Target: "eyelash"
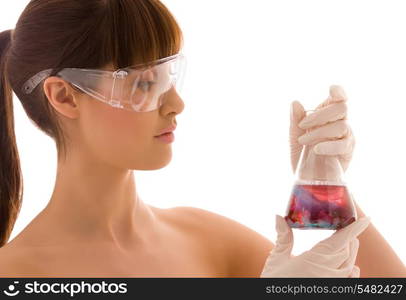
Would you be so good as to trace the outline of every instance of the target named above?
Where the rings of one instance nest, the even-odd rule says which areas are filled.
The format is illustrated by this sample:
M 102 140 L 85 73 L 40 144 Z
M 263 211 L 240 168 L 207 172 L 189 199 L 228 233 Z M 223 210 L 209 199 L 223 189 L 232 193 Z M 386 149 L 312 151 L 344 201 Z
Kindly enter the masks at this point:
M 149 86 L 150 87 L 155 84 L 157 83 L 153 81 L 141 81 L 138 83 L 138 87 L 139 85 L 143 90 L 143 88 L 145 85 L 146 82 Z

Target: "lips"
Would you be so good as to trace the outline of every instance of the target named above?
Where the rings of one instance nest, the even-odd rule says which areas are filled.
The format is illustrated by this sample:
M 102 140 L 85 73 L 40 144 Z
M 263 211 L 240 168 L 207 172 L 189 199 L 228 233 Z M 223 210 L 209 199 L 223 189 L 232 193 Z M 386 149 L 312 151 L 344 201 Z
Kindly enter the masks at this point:
M 162 135 L 166 133 L 173 132 L 176 128 L 177 127 L 173 125 L 161 131 L 160 134 L 156 135 L 158 136 Z

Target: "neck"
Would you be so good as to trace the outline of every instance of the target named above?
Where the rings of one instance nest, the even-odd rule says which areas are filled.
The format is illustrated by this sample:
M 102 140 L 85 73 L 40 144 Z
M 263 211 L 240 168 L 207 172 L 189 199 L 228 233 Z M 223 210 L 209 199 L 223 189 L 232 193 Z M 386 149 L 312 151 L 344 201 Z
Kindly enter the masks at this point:
M 52 220 L 55 225 L 66 234 L 79 238 L 83 238 L 87 241 L 94 240 L 112 243 L 121 247 L 125 247 L 130 244 L 137 243 L 147 239 L 147 235 L 155 223 L 155 217 L 150 207 L 144 204 L 137 194 L 133 171 L 116 168 L 105 164 L 95 163 L 90 160 L 71 155 L 64 163 L 58 163 L 56 182 L 50 201 L 42 213 Z

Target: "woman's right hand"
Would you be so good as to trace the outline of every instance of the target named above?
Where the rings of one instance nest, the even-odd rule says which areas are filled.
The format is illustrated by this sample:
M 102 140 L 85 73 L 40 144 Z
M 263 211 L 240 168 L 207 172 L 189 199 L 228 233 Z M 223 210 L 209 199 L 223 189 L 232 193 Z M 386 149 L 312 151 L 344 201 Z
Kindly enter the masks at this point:
M 365 217 L 361 218 L 342 229 L 336 231 L 329 237 L 316 244 L 314 247 L 298 256 L 291 255 L 293 244 L 293 232 L 283 217 L 276 215 L 276 220 L 277 240 L 266 261 L 260 277 L 357 277 L 361 276 L 359 267 L 355 265 L 356 256 L 358 251 L 359 243 L 357 236 L 367 228 L 370 221 L 370 217 Z

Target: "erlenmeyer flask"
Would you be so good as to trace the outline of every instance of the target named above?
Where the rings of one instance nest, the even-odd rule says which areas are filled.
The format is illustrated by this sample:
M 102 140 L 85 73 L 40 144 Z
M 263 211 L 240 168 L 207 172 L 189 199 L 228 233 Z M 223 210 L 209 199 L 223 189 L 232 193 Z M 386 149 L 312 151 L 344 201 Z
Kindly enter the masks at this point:
M 313 150 L 316 144 L 312 145 L 305 145 L 301 155 L 295 175 L 295 180 L 286 213 L 285 219 L 291 228 L 304 229 L 328 229 L 335 230 L 340 229 L 354 222 L 357 218 L 355 206 L 348 191 L 347 186 L 343 179 L 343 171 L 338 156 L 318 155 Z

